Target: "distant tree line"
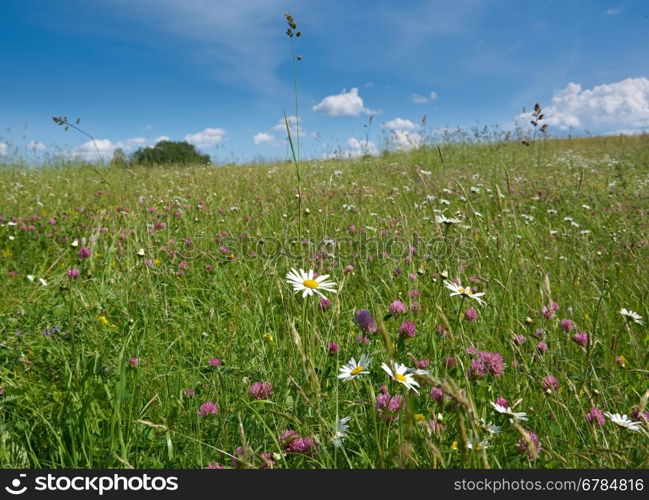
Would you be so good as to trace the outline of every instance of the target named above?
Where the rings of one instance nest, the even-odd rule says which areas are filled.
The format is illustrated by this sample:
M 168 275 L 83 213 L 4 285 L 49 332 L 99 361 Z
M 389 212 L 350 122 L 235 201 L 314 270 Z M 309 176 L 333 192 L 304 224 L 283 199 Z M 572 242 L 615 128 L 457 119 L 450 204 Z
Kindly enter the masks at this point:
M 119 148 L 114 151 L 111 164 L 115 166 L 140 165 L 144 166 L 165 165 L 188 165 L 209 164 L 211 161 L 209 155 L 202 154 L 191 144 L 185 141 L 160 141 L 153 147 L 148 147 L 140 148 L 129 156 L 125 153 L 123 149 Z

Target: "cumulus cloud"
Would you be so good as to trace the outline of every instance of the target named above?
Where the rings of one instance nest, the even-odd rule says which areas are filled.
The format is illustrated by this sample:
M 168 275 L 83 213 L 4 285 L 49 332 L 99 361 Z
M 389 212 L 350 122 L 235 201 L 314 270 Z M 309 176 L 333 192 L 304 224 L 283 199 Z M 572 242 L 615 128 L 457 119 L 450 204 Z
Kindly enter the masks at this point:
M 5 155 L 7 151 L 8 147 L 6 143 L 0 142 L 0 156 Z
M 166 136 L 162 135 L 164 136 L 160 136 L 154 140 L 155 144 L 165 141 L 169 141 L 171 139 L 167 136 Z
M 71 156 L 85 161 L 96 161 L 102 159 L 108 162 L 116 149 L 121 149 L 127 152 L 131 152 L 138 148 L 146 146 L 150 143 L 146 138 L 140 137 L 136 137 L 120 141 L 114 142 L 109 139 L 96 139 L 94 143 L 90 140 L 82 144 L 72 151 Z
M 431 91 L 429 94 L 425 95 L 421 95 L 414 93 L 411 95 L 411 99 L 414 103 L 421 104 L 432 102 L 438 98 L 438 94 L 434 91 Z
M 353 88 L 348 92 L 344 89 L 340 94 L 332 95 L 323 98 L 321 102 L 311 108 L 313 111 L 332 116 L 357 116 L 362 113 L 367 114 L 378 114 L 378 112 L 367 108 L 364 105 L 363 99 L 359 96 L 357 88 Z
M 392 130 L 392 141 L 394 145 L 398 150 L 407 151 L 421 147 L 423 144 L 424 140 L 423 136 L 417 133 L 413 132 L 409 132 L 405 130 Z
M 27 146 L 29 150 L 36 151 L 41 151 L 45 149 L 47 145 L 39 141 L 33 140 L 29 142 Z
M 262 132 L 257 132 L 253 137 L 253 143 L 256 145 L 260 145 L 266 143 L 271 143 L 275 141 L 275 137 L 271 134 L 266 133 Z
M 608 84 L 597 85 L 591 89 L 583 89 L 578 83 L 570 83 L 553 98 L 550 105 L 544 108 L 546 123 L 561 130 L 565 130 L 571 127 L 580 127 L 602 132 L 623 128 L 629 130 L 634 129 L 638 130 L 649 127 L 649 78 L 640 77 L 628 79 Z M 522 114 L 518 117 L 527 119 L 529 115 Z
M 366 154 L 373 155 L 377 154 L 378 150 L 375 143 L 371 141 L 367 140 L 363 140 L 353 137 L 349 137 L 346 142 L 346 154 L 351 157 L 361 156 Z
M 416 128 L 416 125 L 411 121 L 407 119 L 403 119 L 398 117 L 392 120 L 384 122 L 381 126 L 382 129 L 387 130 L 412 130 Z
M 207 128 L 194 134 L 189 134 L 185 136 L 185 141 L 186 141 L 200 148 L 209 148 L 214 146 L 222 141 L 226 135 L 226 131 L 221 128 Z
M 72 156 L 87 161 L 96 161 L 102 158 L 107 161 L 111 158 L 114 151 L 118 146 L 108 139 L 96 139 L 94 142 L 90 140 L 80 145 L 72 152 Z
M 292 115 L 286 117 L 286 121 L 284 117 L 280 118 L 276 124 L 272 128 L 272 130 L 281 131 L 286 131 L 286 123 L 287 121 L 292 133 L 298 124 L 302 125 L 301 124 L 301 120 L 298 119 L 298 117 Z

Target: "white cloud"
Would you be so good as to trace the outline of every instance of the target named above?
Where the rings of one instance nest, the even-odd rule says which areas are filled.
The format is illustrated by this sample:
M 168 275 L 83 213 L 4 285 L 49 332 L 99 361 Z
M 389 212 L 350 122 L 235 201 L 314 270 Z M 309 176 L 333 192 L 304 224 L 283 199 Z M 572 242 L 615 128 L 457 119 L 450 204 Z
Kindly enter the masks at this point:
M 411 100 L 415 103 L 421 104 L 426 103 L 432 102 L 438 98 L 438 94 L 434 91 L 432 91 L 427 95 L 420 95 L 415 93 L 411 95 Z
M 207 128 L 202 131 L 194 134 L 189 134 L 185 136 L 185 141 L 186 141 L 200 148 L 209 148 L 214 146 L 222 141 L 226 133 L 225 129 L 219 128 Z
M 271 143 L 275 141 L 275 137 L 271 134 L 266 133 L 262 132 L 257 132 L 253 137 L 253 143 L 256 145 L 260 145 L 266 143 Z
M 375 144 L 371 141 L 358 139 L 354 137 L 349 137 L 346 142 L 346 155 L 353 157 L 360 156 L 365 154 L 374 155 L 378 153 L 378 150 Z
M 369 109 L 364 106 L 363 100 L 358 94 L 358 88 L 353 88 L 348 92 L 344 89 L 340 94 L 332 95 L 323 98 L 321 102 L 311 108 L 313 111 L 322 113 L 331 116 L 357 116 L 362 113 L 369 114 L 377 114 L 377 112 Z
M 87 161 L 98 161 L 101 157 L 105 161 L 110 161 L 113 152 L 117 147 L 110 139 L 96 139 L 94 142 L 90 140 L 80 145 L 72 152 L 72 156 Z
M 272 127 L 272 130 L 281 131 L 286 131 L 286 123 L 287 121 L 292 133 L 294 131 L 297 125 L 303 122 L 296 117 L 292 115 L 285 118 L 283 117 L 278 120 L 277 124 Z
M 40 151 L 44 150 L 47 146 L 43 143 L 35 140 L 31 140 L 27 145 L 28 149 L 35 151 Z
M 396 148 L 403 151 L 408 151 L 422 146 L 424 139 L 420 134 L 403 130 L 392 130 L 392 141 Z
M 611 9 L 605 12 L 606 15 L 611 16 L 617 15 L 620 14 L 621 10 L 622 9 L 616 8 L 618 9 Z
M 94 143 L 90 140 L 82 144 L 73 151 L 70 156 L 87 161 L 96 161 L 102 159 L 105 161 L 110 161 L 115 150 L 121 149 L 127 152 L 131 152 L 138 148 L 146 146 L 150 143 L 146 138 L 137 137 L 115 142 L 108 139 L 96 139 Z
M 641 129 L 649 127 L 649 78 L 640 77 L 628 79 L 608 84 L 597 85 L 591 89 L 582 89 L 581 85 L 574 83 L 570 83 L 553 98 L 550 105 L 544 108 L 545 120 L 548 125 L 564 130 L 573 127 L 580 127 L 597 131 L 610 131 L 610 129 Z M 522 114 L 518 118 L 527 119 L 529 115 Z
M 385 122 L 381 126 L 382 129 L 387 130 L 414 130 L 417 126 L 413 122 L 407 119 L 395 118 L 395 119 Z
M 171 139 L 167 136 L 166 136 L 162 135 L 164 136 L 160 136 L 154 140 L 155 144 L 156 144 L 163 141 L 168 141 Z
M 6 143 L 0 142 L 0 156 L 5 155 L 7 151 L 8 147 Z

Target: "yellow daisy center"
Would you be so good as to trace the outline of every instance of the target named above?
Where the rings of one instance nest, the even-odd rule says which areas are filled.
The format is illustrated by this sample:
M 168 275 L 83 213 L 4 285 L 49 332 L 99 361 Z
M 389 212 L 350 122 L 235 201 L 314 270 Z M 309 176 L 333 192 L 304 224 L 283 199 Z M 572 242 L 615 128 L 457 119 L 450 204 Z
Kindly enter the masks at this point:
M 395 374 L 395 379 L 400 382 L 404 383 L 407 380 L 405 376 L 401 374 Z
M 359 365 L 350 371 L 351 375 L 357 375 L 361 372 L 362 372 L 364 368 L 363 367 Z
M 315 289 L 319 287 L 320 285 L 316 280 L 308 279 L 303 282 L 303 285 L 311 289 Z
M 466 293 L 466 289 L 462 287 L 460 287 L 459 289 L 458 287 L 458 291 L 462 294 Z

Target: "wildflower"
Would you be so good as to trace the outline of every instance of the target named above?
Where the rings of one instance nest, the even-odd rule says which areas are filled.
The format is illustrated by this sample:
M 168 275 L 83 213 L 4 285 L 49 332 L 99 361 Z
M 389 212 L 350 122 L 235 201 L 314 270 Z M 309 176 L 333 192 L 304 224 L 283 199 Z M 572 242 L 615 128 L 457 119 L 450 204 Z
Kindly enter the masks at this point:
M 218 407 L 215 403 L 211 401 L 207 401 L 199 406 L 198 414 L 202 417 L 208 417 L 209 415 L 218 414 Z
M 80 276 L 80 272 L 78 269 L 74 268 L 73 268 L 69 270 L 68 270 L 66 274 L 67 274 L 68 278 L 73 279 L 74 279 Z
M 353 272 L 354 268 L 352 265 L 348 265 L 343 269 L 343 273 L 346 274 L 348 274 Z
M 554 318 L 556 314 L 554 309 L 544 306 L 541 311 L 541 314 L 544 319 L 549 319 Z
M 526 421 L 528 420 L 526 412 L 514 412 L 510 407 L 507 401 L 502 397 L 498 397 L 495 402 L 490 402 L 490 403 L 496 412 L 512 417 L 511 421 Z
M 338 376 L 339 379 L 344 380 L 351 380 L 361 375 L 370 373 L 366 370 L 371 363 L 371 358 L 365 354 L 360 357 L 358 364 L 354 357 L 346 364 L 339 369 L 340 373 Z
M 90 257 L 91 256 L 91 252 L 89 248 L 84 246 L 79 249 L 78 254 L 77 254 L 80 259 L 86 259 Z
M 503 375 L 505 367 L 503 362 L 502 355 L 498 353 L 485 351 L 477 352 L 477 358 L 472 360 L 471 367 L 468 374 L 473 377 L 482 378 L 491 373 L 494 377 L 499 377 Z
M 39 278 L 39 281 L 42 286 L 48 286 L 48 282 L 43 278 Z
M 640 422 L 649 423 L 649 411 L 643 410 L 642 412 L 639 407 L 638 408 L 637 406 L 632 409 L 631 413 L 631 417 L 636 421 Z
M 578 332 L 580 333 L 576 333 L 573 337 L 573 341 L 577 344 L 585 348 L 588 344 L 589 338 L 587 334 L 583 332 Z
M 623 368 L 626 366 L 627 360 L 623 355 L 618 355 L 620 356 L 616 356 L 615 360 L 617 364 Z
M 407 322 L 403 322 L 399 330 L 399 333 L 404 337 L 411 338 L 415 337 L 416 333 L 416 328 L 414 323 L 413 322 L 405 321 Z
M 255 399 L 259 400 L 268 399 L 273 393 L 273 388 L 271 383 L 267 382 L 255 382 L 250 386 L 249 390 L 251 394 Z
M 421 306 L 419 302 L 413 302 L 410 306 L 410 310 L 412 314 L 417 314 L 420 312 L 421 308 Z
M 465 288 L 458 284 L 449 281 L 445 281 L 445 287 L 451 291 L 450 296 L 459 295 L 463 297 L 467 297 L 476 300 L 479 304 L 484 305 L 484 301 L 480 297 L 486 294 L 482 292 L 478 293 L 474 292 L 471 288 Z
M 573 321 L 569 319 L 562 319 L 560 323 L 561 328 L 565 331 L 569 331 L 574 329 L 576 328 Z
M 389 312 L 392 316 L 396 316 L 400 314 L 403 314 L 407 312 L 407 308 L 405 304 L 401 301 L 399 300 L 395 300 L 390 304 L 389 308 Z
M 226 468 L 226 466 L 218 462 L 214 462 L 216 463 L 208 463 L 206 469 L 223 470 L 227 469 Z
M 139 359 L 136 357 L 133 357 L 129 358 L 129 367 L 133 368 L 137 368 L 139 365 Z
M 299 434 L 291 429 L 287 429 L 279 437 L 280 442 L 284 450 L 288 453 L 305 454 L 314 452 L 317 446 L 315 440 L 310 437 L 303 437 Z
M 462 220 L 458 218 L 448 218 L 444 215 L 443 214 L 435 217 L 435 223 L 438 224 L 443 224 L 447 226 L 448 227 L 454 224 L 458 224 L 458 223 L 462 222 Z
M 642 318 L 639 314 L 633 311 L 624 308 L 620 310 L 620 313 L 627 321 L 635 323 L 641 325 L 643 325 Z
M 138 256 L 143 257 L 145 254 L 145 252 L 143 248 L 140 248 L 137 253 Z
M 423 360 L 419 360 L 415 361 L 415 367 L 419 369 L 425 369 L 429 367 L 430 365 L 430 360 L 426 359 L 421 359 Z
M 320 297 L 325 298 L 322 292 L 328 292 L 337 293 L 336 287 L 336 283 L 328 280 L 329 275 L 325 275 L 316 277 L 313 270 L 306 272 L 301 269 L 299 271 L 292 269 L 286 276 L 287 283 L 291 284 L 294 288 L 294 292 L 302 292 L 302 297 L 312 296 L 314 292 L 320 296 Z
M 455 358 L 450 356 L 446 358 L 445 363 L 447 369 L 451 369 L 455 367 L 457 362 Z
M 415 393 L 419 394 L 416 388 L 420 385 L 413 377 L 412 373 L 408 373 L 409 369 L 403 364 L 395 363 L 392 368 L 385 363 L 382 363 L 381 367 L 385 372 L 389 374 L 392 379 L 400 383 L 405 386 L 408 390 L 412 389 Z
M 183 393 L 184 393 L 186 397 L 193 397 L 195 394 L 195 390 L 192 388 L 186 388 L 188 389 L 184 389 Z
M 107 317 L 102 315 L 97 318 L 99 322 L 105 325 L 108 325 L 109 323 L 108 319 L 106 318 Z
M 537 347 L 537 351 L 541 354 L 544 354 L 548 349 L 548 348 L 547 344 L 543 342 L 539 342 L 536 347 Z
M 336 342 L 330 342 L 327 346 L 327 350 L 330 355 L 336 355 L 339 351 L 340 347 L 339 346 Z
M 358 325 L 362 332 L 367 333 L 375 333 L 377 329 L 375 322 L 371 315 L 369 311 L 365 309 L 359 309 L 355 314 L 355 321 L 357 325 Z
M 586 415 L 587 421 L 597 427 L 602 427 L 605 423 L 604 413 L 600 409 L 596 407 L 592 407 L 590 411 Z
M 347 424 L 352 417 L 348 416 L 337 421 L 336 423 L 334 435 L 332 439 L 332 444 L 336 447 L 342 446 L 343 441 L 348 437 L 348 433 L 349 427 Z
M 471 307 L 465 311 L 464 317 L 465 321 L 470 322 L 475 322 L 477 318 L 477 311 L 475 308 Z
M 370 342 L 370 338 L 364 335 L 360 335 L 355 338 L 356 343 L 368 345 Z
M 531 460 L 535 460 L 542 448 L 542 446 L 538 436 L 534 432 L 526 431 L 525 436 L 520 439 L 516 444 L 516 448 L 519 452 L 523 453 L 528 452 L 528 458 Z
M 378 409 L 379 416 L 387 420 L 392 420 L 396 418 L 399 411 L 402 407 L 403 403 L 403 397 L 400 395 L 395 395 L 391 396 L 386 386 L 381 386 L 380 391 L 376 398 L 374 406 L 377 411 Z
M 318 304 L 318 308 L 321 310 L 327 310 L 331 308 L 332 304 L 331 300 L 327 298 L 321 298 Z
M 210 360 L 209 358 L 208 364 L 213 367 L 216 367 L 221 366 L 222 363 L 220 359 L 218 358 L 211 358 Z
M 559 383 L 557 378 L 553 376 L 547 376 L 543 379 L 542 383 L 543 387 L 548 391 L 555 391 L 555 392 L 559 390 Z
M 612 414 L 608 412 L 605 412 L 606 417 L 619 427 L 625 428 L 634 432 L 640 432 L 641 428 L 639 423 L 633 421 L 626 416 L 628 415 L 622 415 L 618 413 Z
M 443 401 L 444 397 L 444 393 L 442 389 L 438 387 L 433 387 L 435 388 L 432 388 L 429 394 L 432 399 L 439 403 Z
M 524 335 L 516 335 L 514 338 L 515 342 L 519 345 L 522 345 L 525 341 L 526 339 Z
M 262 336 L 265 341 L 269 342 L 269 343 L 274 341 L 274 336 L 270 333 L 264 333 Z

